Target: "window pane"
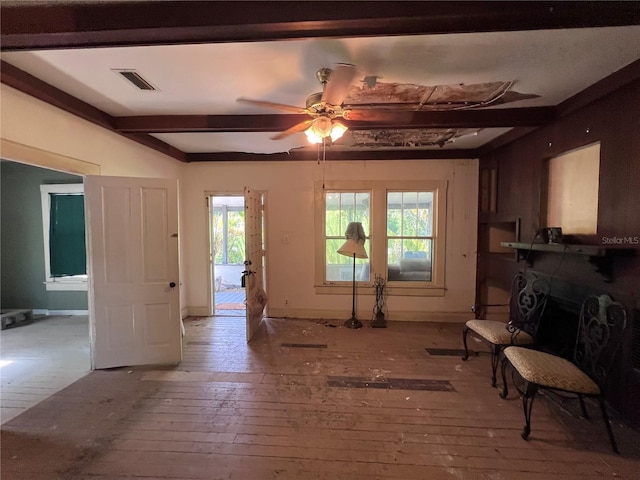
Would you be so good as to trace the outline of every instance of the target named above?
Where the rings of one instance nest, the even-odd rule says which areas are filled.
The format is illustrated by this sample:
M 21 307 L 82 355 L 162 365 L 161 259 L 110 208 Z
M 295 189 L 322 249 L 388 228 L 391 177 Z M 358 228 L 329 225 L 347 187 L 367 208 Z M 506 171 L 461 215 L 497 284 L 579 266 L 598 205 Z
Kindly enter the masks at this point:
M 402 192 L 388 192 L 387 197 L 387 236 L 402 236 Z
M 325 221 L 325 236 L 339 236 L 345 234 L 339 230 L 341 230 L 340 217 L 340 194 L 336 192 L 329 192 L 325 194 L 325 208 L 326 212 Z
M 325 194 L 325 237 L 339 237 L 343 238 L 349 223 L 354 222 L 361 222 L 366 233 L 369 231 L 369 216 L 370 192 L 329 192 Z
M 57 277 L 86 274 L 85 220 L 84 213 L 84 195 L 50 194 L 50 227 L 49 236 L 50 268 L 52 277 Z
M 387 235 L 391 237 L 400 236 L 432 236 L 432 231 L 433 217 L 432 213 L 433 203 L 433 192 L 387 192 Z
M 433 192 L 419 192 L 418 197 L 418 221 L 417 236 L 433 236 Z
M 387 259 L 388 269 L 388 281 L 431 281 L 432 259 L 432 239 L 395 239 L 389 238 Z
M 415 207 L 415 203 L 411 203 L 403 202 L 402 220 L 402 236 L 417 236 L 417 210 Z
M 360 192 L 356 194 L 355 200 L 356 202 L 356 208 L 354 221 L 362 223 L 362 224 L 366 234 L 370 231 L 369 225 L 370 217 L 370 192 Z M 346 225 L 345 228 L 346 231 Z
M 337 250 L 341 247 L 345 240 L 343 239 L 327 239 L 325 244 L 326 272 L 326 281 L 353 281 L 353 258 L 348 257 L 337 253 Z M 365 282 L 369 281 L 370 273 L 370 265 L 368 259 L 356 259 L 356 281 L 361 281 Z

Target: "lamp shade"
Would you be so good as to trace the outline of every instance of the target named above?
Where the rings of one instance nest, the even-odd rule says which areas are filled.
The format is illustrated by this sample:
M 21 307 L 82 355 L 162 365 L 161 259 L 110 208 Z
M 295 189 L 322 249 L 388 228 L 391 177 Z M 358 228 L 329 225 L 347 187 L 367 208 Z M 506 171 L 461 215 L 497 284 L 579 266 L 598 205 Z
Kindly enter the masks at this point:
M 347 239 L 345 243 L 337 250 L 337 253 L 350 257 L 364 259 L 368 258 L 366 251 L 363 244 L 356 241 L 352 239 Z

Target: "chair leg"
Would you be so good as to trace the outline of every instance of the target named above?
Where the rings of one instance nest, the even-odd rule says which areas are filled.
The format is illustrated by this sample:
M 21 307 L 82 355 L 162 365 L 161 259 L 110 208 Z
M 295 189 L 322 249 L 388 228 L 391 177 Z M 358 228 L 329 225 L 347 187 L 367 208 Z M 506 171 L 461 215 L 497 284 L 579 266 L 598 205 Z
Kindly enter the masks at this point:
M 505 356 L 502 360 L 501 365 L 501 373 L 503 389 L 499 396 L 502 398 L 506 398 L 508 394 L 508 387 L 506 377 L 507 358 Z
M 491 354 L 492 374 L 491 383 L 492 387 L 496 387 L 496 373 L 499 361 L 500 351 L 501 353 L 501 348 L 499 345 L 491 344 Z
M 531 431 L 531 415 L 533 403 L 534 399 L 538 389 L 537 385 L 532 383 L 526 382 L 525 391 L 524 395 L 522 396 L 522 400 L 523 410 L 525 418 L 525 426 L 521 435 L 522 439 L 528 440 L 529 435 Z
M 618 454 L 619 452 L 610 421 L 606 408 L 604 400 L 602 397 L 599 397 L 599 402 L 604 422 L 607 429 L 613 452 Z
M 469 358 L 469 354 L 467 344 L 467 336 L 469 329 L 466 325 L 463 328 L 463 336 L 464 354 L 462 358 L 463 361 L 465 361 Z

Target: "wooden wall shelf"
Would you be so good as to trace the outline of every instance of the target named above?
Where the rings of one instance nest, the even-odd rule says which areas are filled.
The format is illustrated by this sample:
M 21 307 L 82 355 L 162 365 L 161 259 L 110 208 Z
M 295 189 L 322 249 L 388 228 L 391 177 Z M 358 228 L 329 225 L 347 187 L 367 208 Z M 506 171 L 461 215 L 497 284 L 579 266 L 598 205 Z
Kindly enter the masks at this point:
M 529 267 L 533 265 L 535 253 L 553 253 L 577 255 L 582 255 L 587 257 L 589 262 L 600 275 L 604 278 L 605 282 L 611 282 L 613 279 L 613 257 L 617 254 L 631 254 L 635 252 L 636 248 L 624 247 L 617 247 L 594 245 L 566 244 L 540 243 L 508 242 L 501 242 L 501 246 L 515 249 L 518 262 L 526 260 Z

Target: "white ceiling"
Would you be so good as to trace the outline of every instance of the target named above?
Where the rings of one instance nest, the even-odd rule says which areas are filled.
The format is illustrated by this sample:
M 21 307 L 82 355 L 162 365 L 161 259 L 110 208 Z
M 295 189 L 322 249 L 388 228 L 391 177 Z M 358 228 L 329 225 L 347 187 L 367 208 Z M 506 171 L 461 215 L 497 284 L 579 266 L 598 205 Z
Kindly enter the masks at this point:
M 256 42 L 4 52 L 1 59 L 113 116 L 258 114 L 283 112 L 236 103 L 238 96 L 304 107 L 307 95 L 322 90 L 314 75 L 317 69 L 340 63 L 353 63 L 359 68 L 358 81 L 365 76 L 377 76 L 380 82 L 428 85 L 463 84 L 502 81 L 515 81 L 512 91 L 540 96 L 491 108 L 556 105 L 616 71 L 640 58 L 640 26 L 578 29 L 325 39 L 314 39 Z M 188 153 L 229 151 L 257 153 L 285 152 L 295 148 L 308 147 L 303 133 L 297 133 L 282 140 L 270 140 L 271 133 L 238 133 L 162 133 L 153 136 Z M 476 148 L 509 129 L 483 129 L 478 135 L 463 137 L 443 148 Z M 114 69 L 134 69 L 159 90 L 150 92 L 139 90 L 115 73 Z

